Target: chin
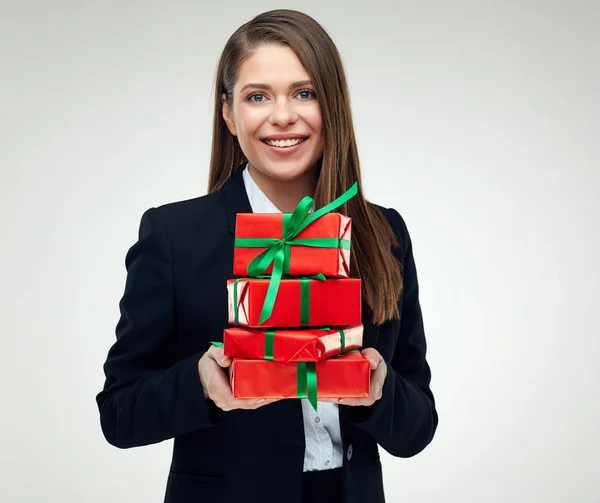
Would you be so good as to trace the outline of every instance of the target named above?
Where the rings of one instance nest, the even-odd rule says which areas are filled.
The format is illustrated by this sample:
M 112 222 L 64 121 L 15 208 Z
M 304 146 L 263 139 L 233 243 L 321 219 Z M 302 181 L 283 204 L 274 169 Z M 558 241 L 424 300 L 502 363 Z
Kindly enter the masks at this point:
M 314 166 L 307 166 L 299 168 L 297 166 L 289 165 L 285 162 L 277 163 L 270 162 L 262 167 L 258 167 L 254 165 L 256 170 L 260 172 L 264 176 L 268 176 L 268 177 L 281 182 L 288 182 L 303 177 L 313 170 Z

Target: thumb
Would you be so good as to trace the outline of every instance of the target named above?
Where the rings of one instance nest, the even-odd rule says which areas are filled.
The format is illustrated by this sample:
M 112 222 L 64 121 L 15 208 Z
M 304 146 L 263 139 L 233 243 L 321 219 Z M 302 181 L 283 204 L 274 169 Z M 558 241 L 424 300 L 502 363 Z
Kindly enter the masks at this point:
M 232 361 L 231 357 L 225 356 L 223 348 L 218 346 L 211 346 L 208 352 L 211 357 L 216 361 L 219 366 L 224 367 L 229 367 Z
M 218 361 L 219 365 L 223 367 L 230 367 L 230 366 L 232 362 L 232 358 L 228 356 L 222 355 L 220 359 Z
M 369 358 L 370 363 L 370 367 L 372 371 L 373 370 L 377 369 L 378 365 L 378 363 L 376 359 L 372 357 Z
M 369 360 L 371 370 L 375 370 L 378 366 L 379 362 L 378 353 L 377 353 L 371 348 L 367 348 L 362 351 L 362 355 Z

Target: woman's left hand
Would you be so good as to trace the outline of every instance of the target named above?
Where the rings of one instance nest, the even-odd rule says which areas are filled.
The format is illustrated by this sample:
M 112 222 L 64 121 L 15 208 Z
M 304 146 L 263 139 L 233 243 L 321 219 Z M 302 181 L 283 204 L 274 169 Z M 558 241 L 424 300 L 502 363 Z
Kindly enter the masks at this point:
M 370 361 L 371 374 L 370 383 L 370 392 L 369 397 L 363 398 L 319 398 L 319 401 L 337 403 L 342 405 L 355 406 L 368 406 L 372 405 L 381 398 L 383 386 L 387 373 L 387 365 L 380 353 L 375 348 L 367 348 L 361 351 L 361 354 Z

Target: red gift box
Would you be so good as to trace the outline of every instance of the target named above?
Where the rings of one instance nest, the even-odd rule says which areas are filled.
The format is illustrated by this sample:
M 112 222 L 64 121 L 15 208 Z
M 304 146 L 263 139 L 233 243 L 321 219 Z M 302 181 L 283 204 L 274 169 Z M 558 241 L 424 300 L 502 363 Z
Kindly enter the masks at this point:
M 267 330 L 239 328 L 240 327 L 224 329 L 224 355 L 231 357 L 240 357 L 252 359 L 267 359 L 282 362 L 311 362 L 323 360 L 354 349 L 359 349 L 362 345 L 363 325 L 359 325 L 340 329 L 327 329 Z
M 310 279 L 281 279 L 271 316 L 259 326 L 259 319 L 269 284 L 269 279 L 244 279 L 231 279 L 227 281 L 229 314 L 229 324 L 259 328 L 312 326 L 310 327 L 336 326 L 352 326 L 361 324 L 361 280 L 356 278 L 320 280 Z
M 370 389 L 370 361 L 359 352 L 350 352 L 336 358 L 332 358 L 313 363 L 284 363 L 275 361 L 234 358 L 230 370 L 230 384 L 235 398 L 290 398 L 307 397 L 307 392 L 299 374 L 305 366 L 314 366 L 316 377 L 317 398 L 363 398 L 369 396 Z
M 283 274 L 294 276 L 306 276 L 321 273 L 328 277 L 348 277 L 350 264 L 351 219 L 339 213 L 328 213 L 323 215 L 306 227 L 295 236 L 294 240 L 321 238 L 330 238 L 341 241 L 348 249 L 339 246 L 333 247 L 316 247 L 290 243 L 289 252 L 289 260 Z M 253 240 L 269 238 L 276 239 L 282 239 L 282 235 L 284 214 L 278 213 L 269 214 L 251 213 L 238 213 L 236 219 L 236 228 L 235 232 L 236 244 L 234 251 L 234 275 L 244 277 L 250 276 L 247 270 L 249 263 L 258 255 L 267 249 L 267 247 L 250 247 L 240 246 L 241 240 Z M 273 263 L 261 274 L 271 275 L 273 270 Z

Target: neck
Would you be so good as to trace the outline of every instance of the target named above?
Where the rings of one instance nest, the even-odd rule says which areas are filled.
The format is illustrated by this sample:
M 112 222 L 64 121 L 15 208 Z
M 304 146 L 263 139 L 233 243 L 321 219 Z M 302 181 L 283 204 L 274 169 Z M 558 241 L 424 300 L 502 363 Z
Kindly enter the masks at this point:
M 301 176 L 295 179 L 286 181 L 277 180 L 265 175 L 256 169 L 249 162 L 248 167 L 249 173 L 254 181 L 274 205 L 283 213 L 292 213 L 300 201 L 306 196 L 313 197 L 317 182 L 317 171 L 316 167 L 308 171 Z

